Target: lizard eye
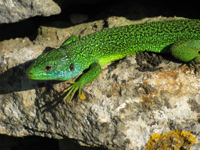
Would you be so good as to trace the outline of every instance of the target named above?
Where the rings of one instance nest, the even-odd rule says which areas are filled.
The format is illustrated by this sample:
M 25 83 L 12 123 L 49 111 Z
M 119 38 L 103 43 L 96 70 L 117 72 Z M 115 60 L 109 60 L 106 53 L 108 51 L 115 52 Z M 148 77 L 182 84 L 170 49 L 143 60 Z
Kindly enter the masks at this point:
M 45 68 L 48 72 L 51 68 L 51 66 L 46 66 L 46 68 Z
M 70 66 L 70 70 L 71 72 L 74 71 L 74 63 L 71 63 Z

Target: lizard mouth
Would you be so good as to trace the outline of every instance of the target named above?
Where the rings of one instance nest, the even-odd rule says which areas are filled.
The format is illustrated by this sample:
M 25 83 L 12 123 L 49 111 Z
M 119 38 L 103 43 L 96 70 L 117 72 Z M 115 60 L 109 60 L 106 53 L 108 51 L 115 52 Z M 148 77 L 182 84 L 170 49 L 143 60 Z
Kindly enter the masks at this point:
M 26 74 L 30 79 L 33 73 L 30 71 L 29 67 L 26 71 Z
M 26 71 L 26 76 L 27 74 L 28 78 L 36 80 L 38 80 L 37 76 L 38 76 L 35 72 L 34 74 L 34 70 L 30 68 L 29 67 Z

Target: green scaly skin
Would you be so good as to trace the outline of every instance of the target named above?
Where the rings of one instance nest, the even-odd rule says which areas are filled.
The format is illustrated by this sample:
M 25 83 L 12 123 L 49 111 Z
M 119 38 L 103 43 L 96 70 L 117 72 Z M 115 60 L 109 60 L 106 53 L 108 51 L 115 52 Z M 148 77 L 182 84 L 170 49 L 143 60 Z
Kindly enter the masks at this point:
M 200 20 L 172 20 L 174 21 L 169 21 L 146 23 L 113 28 L 97 32 L 86 36 L 80 39 L 76 36 L 72 36 L 63 43 L 61 47 L 40 55 L 31 66 L 27 69 L 26 73 L 29 78 L 36 80 L 61 80 L 63 81 L 71 79 L 82 73 L 85 69 L 89 69 L 78 81 L 73 83 L 70 87 L 64 90 L 64 92 L 68 92 L 64 99 L 71 95 L 70 99 L 71 101 L 76 91 L 79 90 L 79 95 L 81 95 L 81 87 L 97 78 L 100 73 L 103 66 L 110 62 L 124 58 L 127 55 L 132 55 L 140 52 L 147 51 L 162 53 L 171 53 L 176 58 L 184 62 L 189 62 L 195 66 L 200 63 L 200 54 L 198 53 L 200 50 Z

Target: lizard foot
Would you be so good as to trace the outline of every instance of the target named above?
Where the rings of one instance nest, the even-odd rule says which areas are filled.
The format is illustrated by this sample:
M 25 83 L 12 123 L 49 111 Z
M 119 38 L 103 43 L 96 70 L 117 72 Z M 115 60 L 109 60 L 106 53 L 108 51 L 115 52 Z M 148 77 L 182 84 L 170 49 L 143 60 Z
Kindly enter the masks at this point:
M 65 100 L 68 96 L 69 98 L 70 93 L 71 95 L 69 99 L 70 102 L 74 96 L 74 94 L 75 94 L 77 90 L 79 90 L 79 94 L 81 97 L 81 92 L 82 86 L 78 83 L 80 82 L 70 82 L 70 84 L 73 84 L 62 92 L 64 93 L 68 92 L 66 96 L 65 96 L 63 100 Z

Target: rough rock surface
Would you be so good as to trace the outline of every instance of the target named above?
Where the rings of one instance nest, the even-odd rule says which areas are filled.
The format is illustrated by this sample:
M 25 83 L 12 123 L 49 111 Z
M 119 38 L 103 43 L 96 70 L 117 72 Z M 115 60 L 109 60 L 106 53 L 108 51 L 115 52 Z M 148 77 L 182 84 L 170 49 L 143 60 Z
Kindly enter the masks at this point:
M 61 91 L 68 86 L 68 81 L 63 82 L 47 81 L 35 81 L 28 79 L 25 75 L 25 69 L 30 65 L 30 61 L 40 55 L 48 47 L 59 47 L 66 38 L 73 34 L 81 37 L 90 33 L 101 30 L 105 22 L 101 20 L 95 22 L 83 24 L 64 29 L 45 27 L 38 29 L 40 34 L 33 43 L 27 38 L 4 41 L 0 43 L 0 117 L 0 133 L 20 137 L 31 135 L 60 139 L 67 137 L 75 139 L 82 145 L 89 146 L 103 146 L 109 149 L 117 150 L 118 149 L 145 149 L 145 146 L 150 138 L 154 133 L 162 134 L 176 129 L 186 131 L 190 131 L 197 139 L 197 143 L 191 147 L 194 149 L 199 149 L 199 136 L 200 126 L 199 122 L 200 114 L 200 84 L 199 79 L 194 72 L 194 68 L 185 66 L 181 66 L 181 62 L 170 61 L 170 56 L 163 59 L 154 72 L 139 70 L 138 60 L 143 63 L 146 60 L 142 57 L 136 61 L 136 55 L 128 56 L 124 59 L 105 66 L 97 79 L 90 83 L 84 86 L 83 91 L 87 98 L 83 100 L 77 97 L 70 102 L 66 100 L 62 101 Z M 107 20 L 109 28 L 115 26 L 150 21 L 164 20 L 167 18 L 149 18 L 136 22 L 132 22 L 123 18 L 112 17 Z M 153 54 L 152 59 L 159 57 Z
M 22 0 L 18 1 L 14 0 L 0 0 L 0 24 L 5 23 L 11 23 L 16 22 L 35 16 L 48 16 L 58 14 L 62 11 L 61 10 L 60 8 L 54 1 L 50 0 Z

